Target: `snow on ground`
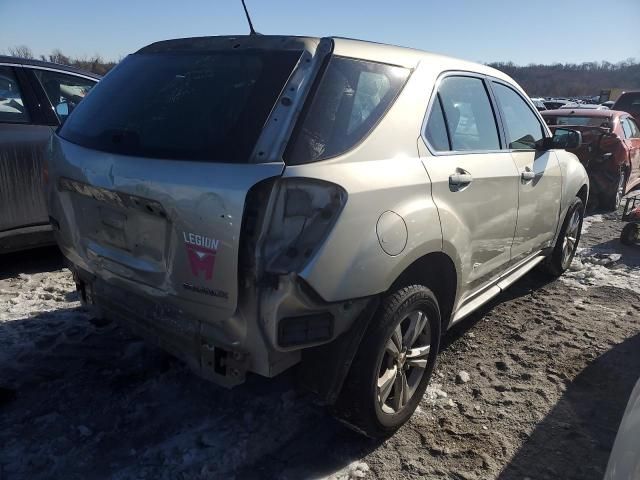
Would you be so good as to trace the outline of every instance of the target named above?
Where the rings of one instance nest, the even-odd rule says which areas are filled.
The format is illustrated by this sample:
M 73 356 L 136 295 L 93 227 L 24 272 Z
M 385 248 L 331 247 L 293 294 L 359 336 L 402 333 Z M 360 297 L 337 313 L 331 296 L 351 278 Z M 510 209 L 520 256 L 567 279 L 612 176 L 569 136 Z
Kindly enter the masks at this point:
M 601 223 L 605 220 L 604 219 L 602 214 L 596 214 L 587 216 L 583 219 L 582 232 L 583 234 L 587 232 L 594 223 Z
M 640 267 L 626 266 L 620 262 L 621 255 L 616 253 L 604 253 L 588 249 L 580 248 L 577 253 L 568 272 L 561 277 L 561 280 L 572 285 L 585 289 L 595 286 L 609 286 L 637 291 L 640 291 Z
M 612 234 L 618 236 L 622 225 L 615 213 L 605 215 L 601 214 L 586 216 L 583 223 L 581 245 L 578 249 L 569 270 L 561 277 L 562 281 L 576 287 L 583 289 L 596 286 L 611 286 L 640 292 L 640 249 L 636 247 L 626 247 L 620 244 L 617 237 L 603 242 L 601 241 L 602 237 L 609 238 Z
M 0 272 L 0 479 L 155 479 L 207 480 L 213 478 L 260 479 L 326 478 L 330 480 L 425 478 L 490 479 L 553 478 L 600 479 L 625 398 L 625 385 L 635 383 L 640 325 L 637 293 L 640 289 L 640 249 L 624 248 L 616 241 L 622 224 L 609 214 L 586 217 L 583 242 L 570 271 L 554 283 L 530 274 L 493 303 L 455 328 L 445 339 L 438 366 L 423 400 L 408 425 L 387 441 L 377 443 L 361 437 L 334 421 L 305 394 L 295 390 L 292 374 L 269 380 L 251 376 L 246 384 L 229 391 L 197 378 L 180 362 L 115 325 L 96 321 L 79 304 L 71 275 L 59 261 L 52 268 L 39 268 L 42 259 L 26 270 L 22 265 L 31 253 L 13 261 L 14 273 Z M 595 423 L 603 425 L 592 431 L 587 428 Z M 593 418 L 592 411 L 607 412 Z

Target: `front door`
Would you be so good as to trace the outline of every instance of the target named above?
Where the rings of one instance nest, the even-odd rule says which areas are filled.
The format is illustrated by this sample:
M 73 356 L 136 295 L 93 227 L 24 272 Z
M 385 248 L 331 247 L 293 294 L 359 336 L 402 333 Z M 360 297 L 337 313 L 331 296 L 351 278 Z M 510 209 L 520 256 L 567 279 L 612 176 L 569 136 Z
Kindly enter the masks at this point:
M 462 302 L 505 271 L 510 262 L 510 253 L 516 224 L 519 174 L 508 151 L 502 150 L 495 117 L 484 80 L 475 76 L 446 76 L 441 82 L 437 94 L 433 100 L 424 135 L 429 148 L 434 155 L 424 155 L 423 162 L 432 182 L 432 195 L 440 216 L 445 242 L 451 242 L 460 256 L 461 272 L 460 294 Z
M 493 80 L 492 88 L 500 110 L 508 149 L 519 172 L 518 216 L 511 254 L 512 263 L 516 263 L 536 252 L 552 245 L 559 219 L 562 182 L 562 177 L 559 162 L 555 152 L 535 149 L 545 134 L 544 126 L 527 102 L 511 87 Z

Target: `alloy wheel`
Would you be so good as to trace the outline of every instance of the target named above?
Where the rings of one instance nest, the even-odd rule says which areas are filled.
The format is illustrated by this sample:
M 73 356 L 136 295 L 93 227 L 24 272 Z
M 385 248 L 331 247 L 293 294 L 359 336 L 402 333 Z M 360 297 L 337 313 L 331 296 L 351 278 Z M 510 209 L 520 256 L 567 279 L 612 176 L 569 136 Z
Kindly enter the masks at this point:
M 409 403 L 425 373 L 431 347 L 431 330 L 430 321 L 425 312 L 417 310 L 408 314 L 398 323 L 385 344 L 385 351 L 380 362 L 376 393 L 379 407 L 385 414 L 395 414 L 399 412 Z
M 567 268 L 577 247 L 577 242 L 578 242 L 581 219 L 581 209 L 575 208 L 571 216 L 564 235 L 562 250 L 562 264 L 563 268 Z

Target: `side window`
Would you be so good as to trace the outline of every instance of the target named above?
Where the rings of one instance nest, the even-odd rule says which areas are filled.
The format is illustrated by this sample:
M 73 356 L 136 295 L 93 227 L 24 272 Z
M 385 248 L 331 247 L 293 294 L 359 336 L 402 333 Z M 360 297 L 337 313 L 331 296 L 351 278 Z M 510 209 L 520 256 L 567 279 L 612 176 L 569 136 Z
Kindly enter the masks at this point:
M 631 138 L 640 138 L 640 130 L 637 124 L 633 118 L 630 117 L 626 119 L 628 123 L 631 131 Z
M 626 118 L 621 118 L 620 120 L 622 128 L 624 132 L 625 138 L 632 138 L 632 133 L 630 125 L 629 127 L 628 119 Z
M 447 77 L 440 83 L 439 94 L 451 145 L 451 151 L 467 151 L 498 150 L 500 145 L 494 113 L 483 81 L 477 78 L 467 77 Z
M 429 144 L 437 151 L 446 151 L 450 150 L 450 145 L 445 121 L 441 103 L 440 95 L 438 93 L 432 107 L 427 123 L 425 133 Z
M 363 71 L 359 77 L 355 92 L 352 111 L 347 129 L 347 135 L 352 133 L 367 120 L 374 111 L 380 104 L 382 100 L 388 92 L 390 88 L 390 80 L 384 74 L 366 71 Z
M 86 95 L 97 82 L 81 77 L 45 70 L 34 69 L 33 72 L 40 83 L 46 94 L 59 119 L 63 121 Z
M 399 67 L 335 56 L 331 58 L 323 75 L 307 103 L 285 153 L 285 159 L 288 164 L 302 164 L 318 161 L 339 155 L 349 150 L 366 137 L 384 115 L 395 99 L 409 75 L 409 70 Z
M 12 67 L 0 66 L 0 122 L 7 123 L 29 123 L 29 117 L 28 112 L 24 104 L 22 95 L 16 78 L 13 71 Z
M 493 82 L 494 90 L 497 100 L 504 115 L 504 119 L 508 148 L 513 149 L 535 149 L 535 144 L 544 137 L 544 129 L 536 116 L 521 96 L 512 89 L 499 83 Z

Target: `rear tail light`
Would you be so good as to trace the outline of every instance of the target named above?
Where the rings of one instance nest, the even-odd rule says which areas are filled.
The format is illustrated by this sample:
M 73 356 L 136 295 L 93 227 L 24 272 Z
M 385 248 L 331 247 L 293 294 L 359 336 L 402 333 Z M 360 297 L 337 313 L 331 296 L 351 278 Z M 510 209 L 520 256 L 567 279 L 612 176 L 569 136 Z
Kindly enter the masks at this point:
M 291 272 L 300 272 L 322 244 L 328 235 L 340 214 L 347 200 L 347 194 L 340 186 L 331 183 L 317 180 L 292 178 L 280 181 L 268 232 L 263 249 L 266 270 L 271 273 L 284 274 Z

